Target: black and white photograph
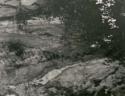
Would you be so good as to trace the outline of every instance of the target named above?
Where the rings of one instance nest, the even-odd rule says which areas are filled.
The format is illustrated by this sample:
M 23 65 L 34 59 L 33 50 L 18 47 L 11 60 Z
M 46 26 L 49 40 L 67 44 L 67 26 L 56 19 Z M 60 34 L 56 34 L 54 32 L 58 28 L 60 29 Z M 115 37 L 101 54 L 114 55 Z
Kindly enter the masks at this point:
M 125 96 L 125 0 L 0 0 L 0 96 Z

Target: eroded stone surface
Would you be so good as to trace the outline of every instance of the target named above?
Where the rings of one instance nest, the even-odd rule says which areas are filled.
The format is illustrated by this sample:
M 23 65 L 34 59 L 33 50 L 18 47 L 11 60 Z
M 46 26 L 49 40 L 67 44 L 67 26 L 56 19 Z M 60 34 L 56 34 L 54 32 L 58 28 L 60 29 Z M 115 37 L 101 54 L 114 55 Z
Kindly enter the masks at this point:
M 87 62 L 81 63 L 83 62 L 76 64 L 64 67 L 60 69 L 55 69 L 49 72 L 45 75 L 42 78 L 38 79 L 37 78 L 30 82 L 25 84 L 18 85 L 16 86 L 18 90 L 16 90 L 19 94 L 26 94 L 25 91 L 26 91 L 25 88 L 26 86 L 28 89 L 27 93 L 32 95 L 30 96 L 34 96 L 34 94 L 37 94 L 39 96 L 46 96 L 47 94 L 45 90 L 46 90 L 46 85 L 49 89 L 50 90 L 56 92 L 54 91 L 59 91 L 55 88 L 53 87 L 60 85 L 63 87 L 70 88 L 74 86 L 81 86 L 82 84 L 83 88 L 85 88 L 91 92 L 92 91 L 98 91 L 105 86 L 110 89 L 118 96 L 123 96 L 124 92 L 125 92 L 124 87 L 125 89 L 125 71 L 124 67 L 118 64 L 118 62 L 113 62 L 109 64 L 104 64 L 105 60 L 106 59 L 99 59 L 95 60 L 92 60 Z M 23 95 L 19 95 L 21 96 Z M 27 94 L 26 96 L 28 96 Z

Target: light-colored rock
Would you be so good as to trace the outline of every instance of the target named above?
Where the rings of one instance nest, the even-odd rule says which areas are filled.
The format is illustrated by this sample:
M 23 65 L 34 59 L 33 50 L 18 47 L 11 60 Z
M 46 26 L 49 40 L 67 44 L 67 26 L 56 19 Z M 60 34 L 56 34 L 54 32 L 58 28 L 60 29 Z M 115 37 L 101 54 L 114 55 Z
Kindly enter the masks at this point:
M 0 7 L 1 5 L 0 11 L 1 15 L 0 13 L 0 18 L 4 18 L 9 17 L 13 18 L 17 11 L 15 10 L 17 10 L 19 6 L 19 2 L 21 1 L 23 10 L 26 11 L 27 11 L 27 9 L 31 11 L 33 11 L 37 8 L 39 7 L 36 5 L 34 5 L 35 3 L 39 5 L 44 5 L 45 1 L 46 0 L 0 0 Z
M 30 5 L 31 5 L 37 1 L 38 0 L 21 0 L 22 4 L 27 6 Z
M 49 84 L 52 88 L 52 86 L 61 85 L 63 87 L 69 88 L 77 86 L 83 86 L 83 88 L 88 89 L 86 90 L 93 91 L 91 90 L 98 92 L 105 86 L 110 89 L 112 90 L 112 92 L 116 92 L 117 96 L 123 96 L 123 95 L 125 92 L 124 87 L 125 89 L 125 68 L 121 65 L 118 64 L 118 62 L 113 62 L 109 64 L 105 64 L 105 59 L 96 59 L 98 60 L 94 60 L 83 63 L 73 65 L 69 67 L 65 67 L 63 71 L 60 71 L 63 69 L 58 70 L 58 76 L 57 76 L 53 79 L 54 78 L 50 78 L 53 80 L 49 80 L 48 84 L 47 82 L 47 87 Z M 54 72 L 53 74 L 50 76 L 54 76 Z M 119 90 L 121 91 L 119 93 L 118 89 Z M 117 91 L 113 91 L 115 90 L 117 90 Z
M 125 68 L 117 62 L 108 63 L 104 63 L 106 59 L 107 58 L 102 58 L 104 59 L 97 59 L 85 62 L 77 63 L 64 67 L 60 69 L 55 69 L 51 71 L 50 71 L 40 78 L 30 78 L 33 79 L 29 81 L 21 84 L 17 84 L 15 89 L 12 90 L 14 90 L 21 95 L 18 96 L 28 96 L 29 93 L 31 95 L 29 96 L 34 96 L 34 94 L 37 94 L 39 96 L 47 96 L 46 90 L 46 86 L 50 86 L 49 90 L 54 91 L 59 91 L 54 88 L 54 87 L 60 85 L 63 87 L 69 88 L 74 86 L 82 86 L 82 88 L 84 88 L 90 91 L 91 92 L 95 91 L 97 92 L 103 88 L 103 86 L 105 86 L 110 89 L 116 94 L 118 94 L 115 96 L 123 96 L 123 95 L 125 92 L 124 88 L 125 86 Z M 28 68 L 30 69 L 26 71 L 26 69 L 21 69 L 16 72 L 18 74 L 15 76 L 22 76 L 15 79 L 19 80 L 25 77 L 25 76 L 32 77 L 36 77 L 35 74 L 36 76 L 35 71 L 37 74 L 37 70 L 42 69 L 40 66 L 34 68 L 35 66 L 32 68 Z M 23 74 L 19 73 L 21 72 L 25 73 Z M 44 69 L 45 68 L 47 67 L 42 68 Z M 34 75 L 34 76 L 32 75 L 33 73 Z

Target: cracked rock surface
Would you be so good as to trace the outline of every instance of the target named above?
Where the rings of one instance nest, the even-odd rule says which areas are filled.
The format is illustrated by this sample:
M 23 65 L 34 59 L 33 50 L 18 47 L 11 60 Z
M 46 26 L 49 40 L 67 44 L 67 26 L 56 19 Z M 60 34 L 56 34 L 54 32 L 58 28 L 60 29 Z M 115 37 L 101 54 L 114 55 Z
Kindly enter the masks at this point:
M 46 90 L 53 91 L 57 91 L 56 86 L 60 85 L 61 86 L 67 88 L 79 87 L 81 86 L 91 92 L 94 91 L 98 91 L 105 86 L 108 88 L 118 96 L 124 96 L 125 90 L 124 91 L 125 85 L 125 68 L 121 65 L 119 65 L 117 61 L 109 64 L 104 64 L 105 60 L 105 58 L 100 59 L 93 60 L 86 62 L 82 62 L 67 66 L 64 67 L 60 69 L 54 69 L 50 71 L 49 70 L 46 74 L 39 78 L 35 78 L 28 82 L 24 82 L 20 84 L 12 85 L 16 87 L 12 89 L 20 95 L 18 96 L 29 96 L 28 94 L 30 94 L 30 96 L 38 96 L 45 96 L 48 94 Z M 23 76 L 23 74 L 20 74 L 20 76 Z M 27 70 L 28 72 L 28 69 Z

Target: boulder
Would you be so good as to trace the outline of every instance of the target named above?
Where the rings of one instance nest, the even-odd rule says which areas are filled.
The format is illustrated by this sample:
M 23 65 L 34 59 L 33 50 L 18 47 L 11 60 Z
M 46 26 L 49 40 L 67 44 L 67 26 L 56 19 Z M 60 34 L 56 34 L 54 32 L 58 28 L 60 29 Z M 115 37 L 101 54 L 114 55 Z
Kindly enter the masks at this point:
M 125 69 L 121 64 L 120 66 L 118 61 L 107 63 L 105 58 L 101 59 L 97 59 L 86 62 L 83 62 L 76 64 L 68 66 L 67 66 L 64 68 L 49 72 L 42 80 L 41 78 L 41 83 L 39 81 L 39 84 L 43 84 L 41 85 L 47 86 L 47 90 L 51 91 L 51 89 L 53 89 L 57 91 L 57 94 L 61 89 L 62 88 L 73 88 L 74 91 L 74 87 L 75 88 L 79 89 L 80 88 L 84 89 L 91 93 L 91 92 L 95 92 L 95 95 L 93 96 L 99 96 L 96 94 L 101 94 L 103 93 L 99 93 L 104 89 L 105 91 L 108 90 L 114 96 L 115 93 L 115 96 L 124 96 L 125 90 Z M 48 74 L 48 79 L 45 81 L 47 81 L 45 84 L 44 79 L 46 77 L 46 79 Z M 50 75 L 51 72 L 51 77 Z M 108 94 L 107 96 L 109 96 Z M 50 77 L 52 78 L 49 78 Z
M 27 77 L 25 76 L 32 77 L 29 81 L 21 82 L 23 83 L 12 85 L 16 87 L 13 89 L 11 89 L 20 95 L 18 96 L 50 96 L 49 92 L 55 93 L 59 95 L 60 93 L 60 92 L 64 91 L 68 92 L 68 90 L 71 91 L 71 89 L 72 89 L 76 91 L 83 89 L 81 90 L 87 90 L 87 92 L 93 93 L 94 91 L 94 96 L 101 96 L 98 94 L 103 94 L 100 92 L 106 93 L 107 91 L 109 95 L 105 95 L 108 96 L 124 96 L 125 90 L 125 70 L 124 66 L 120 65 L 118 61 L 115 61 L 107 63 L 106 61 L 107 59 L 105 58 L 101 58 L 103 59 L 95 59 L 85 62 L 79 62 L 72 65 L 68 65 L 62 68 L 58 69 L 54 69 L 50 71 L 44 72 L 47 73 L 43 75 L 42 73 L 37 76 L 36 75 L 34 72 L 39 73 L 37 71 L 38 68 L 39 70 L 39 66 L 35 68 L 28 68 L 31 69 L 26 71 L 30 73 L 28 74 L 18 74 L 20 72 L 26 73 L 22 69 L 19 69 L 23 71 L 18 71 L 16 72 L 18 77 L 17 76 L 17 80 L 26 80 L 21 78 L 24 76 L 26 79 Z M 48 67 L 44 67 L 44 71 L 46 68 Z M 32 74 L 34 73 L 34 77 Z

